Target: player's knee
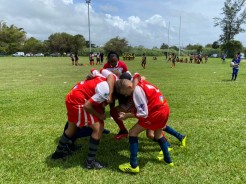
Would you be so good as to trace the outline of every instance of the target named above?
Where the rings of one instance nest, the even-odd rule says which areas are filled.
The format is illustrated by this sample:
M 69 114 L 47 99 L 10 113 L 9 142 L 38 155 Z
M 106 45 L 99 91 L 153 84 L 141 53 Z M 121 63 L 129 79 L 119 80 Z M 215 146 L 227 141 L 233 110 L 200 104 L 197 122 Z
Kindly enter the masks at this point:
M 152 139 L 154 139 L 154 134 L 150 132 L 146 132 L 146 134 L 147 138 Z

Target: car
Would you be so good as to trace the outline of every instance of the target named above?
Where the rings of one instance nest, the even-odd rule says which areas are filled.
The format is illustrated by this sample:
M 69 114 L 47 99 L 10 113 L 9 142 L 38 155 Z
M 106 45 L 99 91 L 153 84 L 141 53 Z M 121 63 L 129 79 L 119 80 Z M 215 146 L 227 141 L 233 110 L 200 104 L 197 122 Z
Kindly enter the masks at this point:
M 241 59 L 245 59 L 245 54 L 244 53 L 240 53 L 241 57 Z
M 24 52 L 17 52 L 12 55 L 14 57 L 24 57 L 25 56 Z
M 60 57 L 62 55 L 59 53 L 53 53 L 51 54 L 50 55 L 50 56 L 55 57 Z
M 38 53 L 33 56 L 40 57 L 44 57 L 44 54 L 42 53 Z
M 26 57 L 30 57 L 34 55 L 31 53 L 26 53 L 25 57 L 26 55 Z
M 214 58 L 218 58 L 218 54 L 214 53 L 216 54 L 212 54 L 210 57 Z

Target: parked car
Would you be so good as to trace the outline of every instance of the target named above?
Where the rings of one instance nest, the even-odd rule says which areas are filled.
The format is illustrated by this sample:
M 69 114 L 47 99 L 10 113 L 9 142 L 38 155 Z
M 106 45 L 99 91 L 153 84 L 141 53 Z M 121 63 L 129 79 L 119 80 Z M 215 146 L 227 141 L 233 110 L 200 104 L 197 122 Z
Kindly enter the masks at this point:
M 50 55 L 50 56 L 55 57 L 60 57 L 62 55 L 59 53 L 53 53 L 51 54 Z
M 44 54 L 42 53 L 38 53 L 33 56 L 40 57 L 44 57 Z
M 17 52 L 15 53 L 11 56 L 18 57 L 24 57 L 25 56 L 24 52 Z
M 31 53 L 26 53 L 25 57 L 26 55 L 26 57 L 30 57 L 34 55 Z
M 244 53 L 240 53 L 241 57 L 241 59 L 245 59 L 245 54 Z
M 214 58 L 218 58 L 218 54 L 214 53 L 216 54 L 212 54 L 210 57 Z

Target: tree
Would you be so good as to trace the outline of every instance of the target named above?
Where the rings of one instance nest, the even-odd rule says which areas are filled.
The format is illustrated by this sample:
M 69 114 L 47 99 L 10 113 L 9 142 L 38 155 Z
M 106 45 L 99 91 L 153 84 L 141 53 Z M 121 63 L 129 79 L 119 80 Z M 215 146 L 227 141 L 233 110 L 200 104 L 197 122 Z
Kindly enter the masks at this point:
M 73 36 L 72 48 L 72 52 L 79 52 L 77 51 L 82 50 L 82 48 L 86 45 L 86 41 L 84 37 L 83 36 L 78 34 L 78 35 Z
M 7 54 L 11 54 L 18 51 L 21 51 L 24 44 L 24 42 L 26 38 L 26 32 L 22 29 L 24 28 L 19 28 L 13 25 L 9 26 L 4 22 L 1 23 L 0 36 L 0 52 L 3 52 Z
M 218 49 L 220 46 L 218 41 L 214 41 L 216 42 L 213 42 L 212 47 L 214 49 Z
M 221 13 L 225 16 L 222 18 L 215 17 L 214 19 L 215 23 L 214 26 L 220 26 L 221 29 L 223 33 L 220 36 L 220 37 L 219 41 L 224 44 L 226 44 L 230 42 L 230 41 L 234 39 L 235 35 L 245 31 L 241 26 L 241 25 L 245 23 L 246 13 L 246 9 L 245 9 L 242 11 L 241 11 L 246 2 L 246 0 L 227 0 L 224 2 L 224 6 L 222 10 L 223 12 Z
M 50 51 L 52 52 L 67 53 L 72 52 L 76 52 L 80 50 L 82 50 L 83 46 L 85 46 L 86 42 L 83 36 L 81 35 L 77 35 L 73 36 L 67 33 L 55 33 L 51 35 L 50 35 L 48 39 L 48 43 L 45 43 L 46 46 L 48 46 Z
M 161 49 L 168 49 L 169 47 L 167 44 L 163 43 L 160 48 Z
M 31 53 L 35 54 L 39 52 L 43 52 L 43 47 L 42 42 L 38 40 L 33 37 L 30 38 L 26 40 L 24 45 L 23 48 L 24 52 L 27 53 Z
M 198 52 L 196 53 L 201 53 L 203 49 L 203 46 L 199 44 L 192 45 L 190 44 L 186 46 L 186 49 L 189 50 L 195 50 Z
M 226 43 L 221 45 L 221 50 L 225 53 L 227 53 L 227 56 L 231 58 L 233 58 L 235 53 L 237 53 L 241 51 L 243 51 L 243 46 L 241 42 L 236 40 L 232 40 Z
M 205 48 L 212 48 L 212 44 L 207 44 L 206 43 Z
M 176 46 L 172 46 L 169 48 L 177 51 L 180 49 Z
M 114 51 L 120 54 L 121 55 L 125 52 L 127 52 L 129 48 L 128 45 L 128 41 L 124 38 L 120 39 L 122 38 L 117 37 L 115 38 L 113 38 L 106 43 L 104 47 L 105 52 L 107 52 L 107 53 L 111 51 Z

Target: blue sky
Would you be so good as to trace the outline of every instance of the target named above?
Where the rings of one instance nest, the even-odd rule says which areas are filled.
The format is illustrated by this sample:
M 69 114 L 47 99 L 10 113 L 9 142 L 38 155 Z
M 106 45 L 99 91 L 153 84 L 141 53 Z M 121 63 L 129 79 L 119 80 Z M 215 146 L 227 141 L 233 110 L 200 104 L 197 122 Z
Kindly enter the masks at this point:
M 224 0 L 199 0 L 195 1 L 185 0 L 97 0 L 91 0 L 90 9 L 91 37 L 91 41 L 97 45 L 103 45 L 112 38 L 118 36 L 127 40 L 129 45 L 136 46 L 142 45 L 148 48 L 160 47 L 162 43 L 168 43 L 168 26 L 170 22 L 169 37 L 169 45 L 184 46 L 191 44 L 197 44 L 205 45 L 213 42 L 219 39 L 221 32 L 219 28 L 214 26 L 213 18 L 221 16 Z M 40 40 L 46 40 L 52 33 L 61 32 L 66 32 L 73 35 L 78 34 L 82 34 L 88 41 L 88 7 L 84 0 L 0 0 L 0 21 L 3 20 L 9 25 L 13 24 L 24 29 L 27 33 L 28 38 L 32 36 Z M 246 37 L 244 32 L 235 37 L 242 42 L 246 47 Z M 179 28 L 181 31 L 179 40 Z M 181 18 L 181 27 L 180 24 L 180 16 Z

